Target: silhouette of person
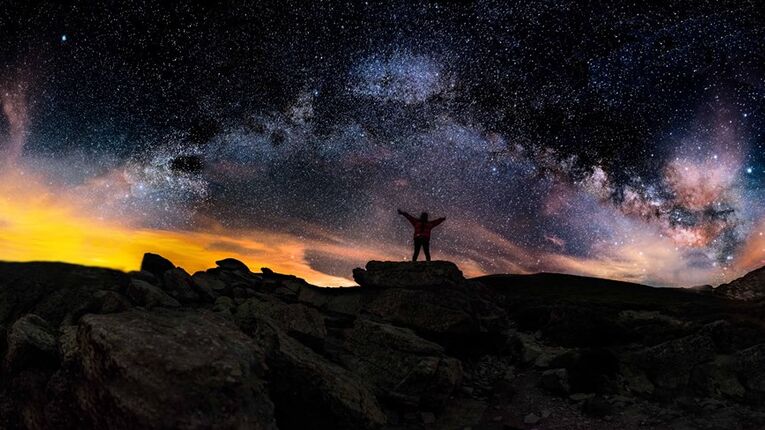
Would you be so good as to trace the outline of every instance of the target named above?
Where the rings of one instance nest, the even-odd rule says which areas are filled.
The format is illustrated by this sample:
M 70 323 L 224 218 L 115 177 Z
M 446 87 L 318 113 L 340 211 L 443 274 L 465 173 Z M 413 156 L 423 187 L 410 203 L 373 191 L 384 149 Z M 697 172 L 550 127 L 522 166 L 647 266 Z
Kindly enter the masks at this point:
M 431 230 L 442 222 L 447 218 L 440 218 L 430 221 L 428 219 L 428 212 L 422 212 L 419 218 L 416 218 L 404 211 L 398 209 L 398 213 L 403 216 L 411 223 L 414 228 L 414 236 L 413 240 L 414 250 L 412 261 L 417 261 L 421 247 L 423 250 L 427 261 L 431 261 L 429 246 Z

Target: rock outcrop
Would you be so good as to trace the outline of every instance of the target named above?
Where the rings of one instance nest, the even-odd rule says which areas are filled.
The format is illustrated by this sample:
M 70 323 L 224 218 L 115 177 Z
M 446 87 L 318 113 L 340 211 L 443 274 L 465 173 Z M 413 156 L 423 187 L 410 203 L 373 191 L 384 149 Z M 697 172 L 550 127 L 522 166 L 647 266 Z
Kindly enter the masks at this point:
M 438 261 L 418 263 L 410 262 L 371 262 L 367 263 L 366 269 L 354 269 L 354 278 L 366 292 L 362 311 L 381 321 L 410 328 L 423 337 L 464 350 L 498 347 L 501 341 L 502 334 L 509 324 L 504 310 L 495 303 L 495 294 L 478 283 L 467 281 L 454 263 Z
M 279 328 L 266 322 L 260 324 L 253 336 L 266 346 L 267 354 L 266 361 L 270 370 L 272 382 L 271 394 L 277 406 L 277 419 L 283 428 L 303 428 L 372 429 L 381 427 L 387 420 L 369 385 L 363 380 L 359 380 L 353 372 L 330 361 L 287 335 Z
M 133 279 L 126 290 L 128 297 L 136 304 L 150 309 L 158 306 L 174 308 L 182 306 L 178 301 L 164 292 L 160 288 L 139 279 Z
M 462 273 L 454 263 L 443 261 L 415 262 L 399 262 L 369 261 L 364 269 L 354 269 L 353 274 L 354 279 L 360 286 L 368 288 L 382 287 L 387 288 L 421 288 L 454 286 L 463 284 L 465 280 Z
M 289 335 L 298 339 L 321 350 L 327 333 L 324 317 L 317 309 L 301 303 L 286 303 L 279 299 L 269 295 L 257 293 L 254 297 L 247 299 L 235 309 L 234 317 L 239 326 L 246 330 L 251 330 L 255 329 L 259 321 L 266 319 L 282 329 Z
M 441 409 L 452 393 L 458 388 L 463 376 L 461 361 L 447 356 L 441 346 L 418 337 L 412 330 L 362 319 L 347 333 L 346 350 L 353 353 L 344 355 L 343 362 L 364 380 L 371 382 L 375 388 L 379 397 L 428 410 Z
M 142 311 L 132 310 L 127 312 L 104 315 L 88 315 L 82 318 L 76 334 L 76 366 L 82 373 L 72 378 L 78 408 L 95 427 L 117 429 L 158 428 L 235 428 L 276 429 L 272 403 L 265 388 L 263 351 L 232 323 L 208 311 L 187 310 L 182 312 L 166 310 Z
M 165 272 L 174 269 L 175 265 L 169 260 L 159 255 L 151 253 L 146 253 L 143 257 L 140 269 L 140 271 L 153 275 L 155 279 L 162 279 Z
M 7 372 L 11 373 L 28 366 L 46 366 L 52 362 L 55 363 L 57 352 L 56 334 L 46 321 L 34 314 L 28 314 L 14 322 L 8 331 L 6 338 L 7 346 L 5 358 L 5 367 Z
M 214 268 L 191 275 L 159 255 L 146 254 L 140 271 L 128 273 L 53 263 L 0 264 L 0 429 L 203 428 L 293 429 L 552 428 L 660 428 L 736 429 L 765 427 L 765 321 L 762 303 L 750 295 L 706 294 L 551 274 L 524 276 L 497 276 L 468 280 L 452 262 L 372 262 L 353 272 L 359 288 L 319 288 L 293 276 L 264 269 L 258 274 L 236 259 L 219 260 Z M 747 291 L 759 291 L 756 275 Z
M 747 274 L 729 283 L 721 285 L 714 290 L 715 293 L 728 298 L 736 300 L 749 301 L 759 301 L 765 299 L 765 266 Z

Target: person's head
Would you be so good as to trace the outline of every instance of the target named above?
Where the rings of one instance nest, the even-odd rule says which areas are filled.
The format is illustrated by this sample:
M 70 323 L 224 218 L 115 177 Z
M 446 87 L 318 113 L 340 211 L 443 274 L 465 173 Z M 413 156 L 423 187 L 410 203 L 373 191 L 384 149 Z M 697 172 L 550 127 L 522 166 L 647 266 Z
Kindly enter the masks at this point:
M 420 216 L 420 220 L 424 222 L 427 222 L 428 220 L 428 213 L 426 212 L 422 212 Z

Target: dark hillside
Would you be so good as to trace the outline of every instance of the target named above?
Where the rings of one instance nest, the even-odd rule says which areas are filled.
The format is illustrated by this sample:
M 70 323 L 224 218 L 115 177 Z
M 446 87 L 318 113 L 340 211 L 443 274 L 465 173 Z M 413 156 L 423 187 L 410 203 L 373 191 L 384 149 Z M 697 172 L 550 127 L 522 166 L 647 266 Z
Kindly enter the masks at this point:
M 57 263 L 0 263 L 0 429 L 184 429 L 213 428 L 292 429 L 315 428 L 350 429 L 757 429 L 765 428 L 765 335 L 762 305 L 756 300 L 733 300 L 719 293 L 657 288 L 601 279 L 554 274 L 488 276 L 467 280 L 453 263 L 370 262 L 353 273 L 359 287 L 332 289 L 315 287 L 298 278 L 264 269 L 258 274 L 233 258 L 219 261 L 217 267 L 191 275 L 160 256 L 147 253 L 141 271 L 129 273 Z

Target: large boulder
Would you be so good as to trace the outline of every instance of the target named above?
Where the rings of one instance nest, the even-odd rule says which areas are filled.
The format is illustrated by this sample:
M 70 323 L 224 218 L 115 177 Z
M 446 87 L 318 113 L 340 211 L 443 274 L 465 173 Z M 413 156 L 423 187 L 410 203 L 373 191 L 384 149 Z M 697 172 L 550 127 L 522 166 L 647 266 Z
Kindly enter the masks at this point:
M 178 301 L 164 292 L 160 288 L 138 279 L 132 279 L 126 290 L 127 294 L 133 302 L 148 309 L 158 306 L 172 308 L 176 308 L 181 306 Z
M 156 277 L 156 279 L 163 279 L 163 276 L 166 271 L 174 269 L 176 266 L 169 260 L 157 254 L 149 253 L 145 253 L 142 260 L 140 270 L 146 272 L 150 273 Z
M 151 312 L 132 310 L 127 312 L 107 315 L 87 315 L 82 318 L 77 334 L 77 355 L 83 375 L 72 381 L 81 413 L 92 427 L 119 429 L 200 428 L 236 428 L 275 429 L 273 407 L 261 378 L 263 374 L 263 355 L 253 341 L 242 333 L 230 322 L 210 312 L 158 310 Z
M 216 297 L 222 295 L 230 295 L 230 289 L 226 283 L 211 273 L 205 272 L 197 272 L 192 275 L 193 284 L 197 287 L 198 290 L 202 290 L 206 292 L 205 294 Z
M 359 319 L 347 335 L 346 348 L 349 353 L 342 356 L 346 366 L 359 376 L 361 380 L 369 381 L 374 385 L 379 396 L 427 410 L 440 409 L 461 382 L 463 375 L 462 365 L 459 360 L 446 356 L 442 347 L 437 344 L 418 337 L 412 330 L 375 322 L 365 319 Z
M 633 365 L 644 372 L 656 387 L 667 389 L 681 389 L 689 385 L 692 369 L 699 364 L 712 361 L 715 356 L 715 346 L 713 341 L 708 335 L 694 334 L 685 337 L 669 341 L 644 349 L 632 354 L 627 358 L 627 362 Z
M 101 290 L 117 291 L 125 287 L 129 282 L 129 278 L 126 274 L 114 270 L 86 267 L 60 263 L 0 263 L 0 324 L 4 324 L 8 327 L 24 314 L 32 313 L 46 320 L 53 326 L 58 326 L 68 316 L 92 302 L 94 292 Z
M 208 282 L 213 280 L 220 282 L 225 286 L 218 294 L 227 295 L 232 295 L 233 290 L 237 288 L 248 289 L 255 288 L 262 284 L 262 279 L 261 275 L 253 273 L 249 271 L 235 270 L 228 270 L 220 267 L 216 267 L 205 271 L 206 276 L 200 285 L 209 285 L 213 291 L 217 290 Z
M 76 321 L 83 315 L 89 313 L 112 313 L 121 312 L 129 309 L 132 305 L 129 299 L 116 291 L 106 290 L 100 290 L 93 293 L 91 299 L 82 306 L 68 314 L 62 323 L 64 325 L 76 324 Z M 126 293 L 132 287 L 128 286 L 125 290 Z
M 278 295 L 287 288 L 293 288 L 296 292 L 296 300 L 314 307 L 318 308 L 327 313 L 340 315 L 348 317 L 357 315 L 362 311 L 364 300 L 364 292 L 359 288 L 322 288 L 307 284 L 301 285 L 293 281 L 288 281 L 283 288 L 277 288 L 274 292 Z
M 421 333 L 431 333 L 443 335 L 467 335 L 481 331 L 477 321 L 473 317 L 469 299 L 463 295 L 446 292 L 435 292 L 401 289 L 389 289 L 383 291 L 364 305 L 364 311 L 375 316 L 381 320 L 412 328 Z
M 153 273 L 146 271 L 140 270 L 138 271 L 131 271 L 126 274 L 134 279 L 138 279 L 150 283 L 154 285 L 159 285 L 159 279 Z
M 236 322 L 247 330 L 252 330 L 260 318 L 267 318 L 283 331 L 311 346 L 321 348 L 327 333 L 323 317 L 316 309 L 300 303 L 293 303 L 289 304 L 271 296 L 263 294 L 257 294 L 256 296 L 248 299 L 236 308 L 234 316 Z
M 437 342 L 452 350 L 470 354 L 492 351 L 504 348 L 504 343 L 507 339 L 504 333 L 508 325 L 506 312 L 477 293 L 472 292 L 467 288 L 446 288 L 439 290 L 416 290 L 400 288 L 384 289 L 366 298 L 361 311 L 378 320 L 413 329 L 418 335 Z
M 409 288 L 458 285 L 464 283 L 465 279 L 457 266 L 453 263 L 445 261 L 415 262 L 399 262 L 371 261 L 366 264 L 366 269 L 354 268 L 353 275 L 354 279 L 361 287 L 390 287 Z
M 760 397 L 765 397 L 765 344 L 759 344 L 736 353 L 733 357 L 734 367 L 738 375 L 744 386 L 755 393 Z
M 247 265 L 240 261 L 233 258 L 226 258 L 221 260 L 216 261 L 216 265 L 223 270 L 238 271 L 246 273 L 251 272 Z
M 126 298 L 117 292 L 105 290 L 95 291 L 93 295 L 91 313 L 115 313 L 124 311 L 130 308 L 130 303 Z
M 386 417 L 376 399 L 369 384 L 338 365 L 331 362 L 291 337 L 266 318 L 259 320 L 251 334 L 265 348 L 271 383 L 271 395 L 276 405 L 277 423 L 284 428 L 377 429 L 386 423 Z
M 370 261 L 364 269 L 356 269 L 353 274 L 365 293 L 361 310 L 381 321 L 411 328 L 420 335 L 443 344 L 456 344 L 459 349 L 470 349 L 499 346 L 500 333 L 508 327 L 507 315 L 497 304 L 495 293 L 479 283 L 466 281 L 457 267 L 451 262 L 388 262 Z
M 736 360 L 732 357 L 728 355 L 717 355 L 712 362 L 702 364 L 698 366 L 692 371 L 691 380 L 696 390 L 712 398 L 729 398 L 740 399 L 745 396 L 745 389 L 736 374 Z M 746 376 L 742 379 L 747 379 Z
M 208 293 L 210 291 L 202 290 L 194 283 L 191 276 L 183 269 L 179 268 L 175 268 L 164 272 L 163 278 L 163 288 L 168 294 L 182 303 L 195 303 L 201 300 L 209 302 L 214 302 L 214 297 L 209 294 L 199 295 L 200 291 L 205 291 Z
M 539 368 L 550 368 L 553 363 L 563 356 L 569 354 L 572 350 L 558 346 L 552 346 L 545 343 L 535 335 L 516 331 L 512 331 L 508 333 L 508 353 L 516 356 L 522 365 L 532 365 Z
M 24 367 L 35 367 L 39 366 L 50 367 L 58 362 L 58 350 L 55 332 L 43 318 L 33 314 L 27 314 L 16 321 L 10 328 L 7 335 L 7 350 L 5 360 L 6 371 L 13 373 Z

